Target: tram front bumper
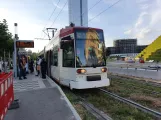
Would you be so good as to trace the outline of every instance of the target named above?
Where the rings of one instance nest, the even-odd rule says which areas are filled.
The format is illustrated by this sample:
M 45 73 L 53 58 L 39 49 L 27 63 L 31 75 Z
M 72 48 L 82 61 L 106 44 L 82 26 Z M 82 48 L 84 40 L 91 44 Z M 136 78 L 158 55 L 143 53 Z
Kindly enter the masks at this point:
M 105 79 L 98 81 L 83 81 L 85 80 L 79 81 L 70 81 L 70 89 L 85 89 L 92 88 L 103 87 L 111 85 L 110 84 L 109 80 L 110 81 L 107 77 L 107 79 Z

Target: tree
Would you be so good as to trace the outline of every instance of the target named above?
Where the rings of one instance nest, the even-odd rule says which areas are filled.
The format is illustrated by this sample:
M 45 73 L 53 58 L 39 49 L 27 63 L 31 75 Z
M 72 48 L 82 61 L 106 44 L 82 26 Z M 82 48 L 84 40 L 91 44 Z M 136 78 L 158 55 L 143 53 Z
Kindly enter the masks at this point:
M 36 59 L 38 55 L 38 54 L 34 52 L 31 54 L 31 58 L 34 60 L 36 60 Z
M 12 38 L 12 34 L 9 32 L 7 22 L 5 19 L 1 22 L 0 20 L 0 56 L 4 56 L 3 55 L 5 49 L 6 54 L 7 52 L 6 57 L 7 57 L 9 52 L 12 53 L 14 49 L 14 43 Z
M 147 60 L 151 60 L 160 61 L 161 63 L 161 49 L 159 49 L 157 50 L 151 54 Z

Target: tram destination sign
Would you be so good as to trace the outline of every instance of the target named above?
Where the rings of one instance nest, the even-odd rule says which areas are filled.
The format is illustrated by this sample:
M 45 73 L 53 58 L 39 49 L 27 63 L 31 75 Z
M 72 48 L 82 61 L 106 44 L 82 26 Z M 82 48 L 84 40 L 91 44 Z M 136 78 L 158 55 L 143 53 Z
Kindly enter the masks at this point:
M 16 47 L 19 48 L 34 48 L 34 41 L 32 40 L 17 40 L 16 43 Z

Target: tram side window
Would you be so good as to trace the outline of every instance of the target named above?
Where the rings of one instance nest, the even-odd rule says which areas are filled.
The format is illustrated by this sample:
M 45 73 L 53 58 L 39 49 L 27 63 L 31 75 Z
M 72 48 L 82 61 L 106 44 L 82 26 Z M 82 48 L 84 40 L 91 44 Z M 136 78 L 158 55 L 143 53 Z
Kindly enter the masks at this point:
M 58 66 L 58 52 L 57 51 L 53 51 L 53 66 Z
M 74 40 L 67 40 L 65 43 L 64 41 L 62 45 L 63 53 L 63 62 L 62 60 L 63 64 L 63 67 L 73 67 L 71 68 L 75 67 L 75 60 L 74 45 Z
M 50 59 L 52 66 L 53 64 L 53 52 L 51 52 L 50 55 Z

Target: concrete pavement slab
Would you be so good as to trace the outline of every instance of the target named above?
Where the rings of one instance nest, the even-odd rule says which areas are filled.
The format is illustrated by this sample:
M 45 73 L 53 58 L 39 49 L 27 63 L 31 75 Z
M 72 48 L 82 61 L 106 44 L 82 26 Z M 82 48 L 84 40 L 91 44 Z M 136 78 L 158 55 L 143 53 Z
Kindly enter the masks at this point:
M 15 110 L 12 110 L 8 111 L 7 116 L 6 114 L 5 120 L 76 120 L 76 119 L 68 105 L 65 100 L 61 98 L 61 95 L 59 91 L 56 87 L 52 88 L 47 88 L 36 90 L 20 92 L 15 93 L 15 96 L 19 98 L 20 100 L 20 108 Z
M 43 79 L 32 74 L 29 74 L 25 80 L 21 80 L 15 79 L 14 82 L 14 95 L 16 99 L 19 99 L 20 103 L 20 108 L 13 110 L 9 110 L 4 120 L 80 120 L 80 118 L 78 114 L 65 95 L 58 85 L 48 77 L 46 78 L 48 79 Z

